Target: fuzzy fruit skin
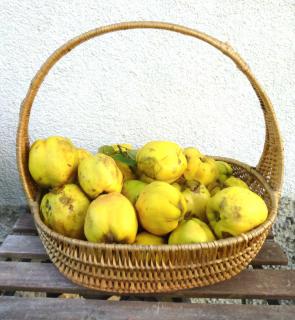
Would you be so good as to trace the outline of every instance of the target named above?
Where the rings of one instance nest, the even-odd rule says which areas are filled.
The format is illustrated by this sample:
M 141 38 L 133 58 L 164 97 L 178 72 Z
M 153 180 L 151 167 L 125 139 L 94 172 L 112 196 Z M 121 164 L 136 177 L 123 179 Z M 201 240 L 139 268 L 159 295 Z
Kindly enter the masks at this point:
M 222 183 L 232 175 L 233 171 L 231 165 L 224 161 L 216 161 L 217 169 L 218 167 L 218 172 L 219 172 L 217 180 L 221 183 Z
M 81 161 L 86 158 L 93 156 L 93 154 L 87 150 L 82 148 L 78 148 L 77 150 L 78 154 L 78 163 L 80 164 Z
M 157 181 L 146 186 L 142 191 L 139 196 L 135 206 L 137 210 L 140 222 L 144 229 L 153 234 L 161 236 L 170 232 L 176 228 L 180 220 L 182 220 L 187 208 L 186 202 L 182 194 L 176 188 L 165 182 Z
M 211 226 L 218 238 L 222 238 L 228 236 L 228 235 L 237 236 L 243 233 L 247 232 L 261 224 L 267 219 L 268 214 L 268 210 L 264 200 L 255 193 L 248 189 L 234 186 L 235 187 L 229 187 L 222 190 L 217 193 L 208 201 L 206 214 Z
M 191 181 L 191 180 L 200 182 L 206 186 L 216 181 L 219 172 L 215 161 L 213 158 L 207 157 L 201 154 L 199 150 L 194 148 L 190 147 L 183 150 L 187 160 L 187 168 L 184 172 L 184 176 L 187 181 Z
M 187 210 L 186 217 L 195 217 L 201 219 L 202 221 L 206 221 L 207 217 L 206 216 L 206 207 L 208 202 L 210 198 L 210 194 L 208 190 L 205 185 L 202 184 L 201 183 L 197 189 L 193 191 L 188 188 L 183 191 L 182 193 L 187 203 Z
M 150 178 L 157 180 L 171 183 L 177 180 L 183 173 L 187 166 L 187 162 L 183 152 L 181 148 L 175 143 L 167 141 L 151 141 L 146 144 L 137 152 L 136 159 L 138 169 L 140 173 L 145 175 Z
M 87 211 L 84 228 L 85 235 L 88 241 L 98 243 L 126 243 L 130 244 L 134 242 L 136 237 L 138 226 L 135 209 L 127 198 L 119 193 L 115 192 L 113 193 L 105 194 L 92 201 Z
M 164 238 L 157 236 L 147 232 L 142 232 L 137 234 L 134 244 L 143 245 L 162 245 L 166 243 Z
M 75 175 L 78 164 L 78 157 L 76 149 L 69 139 L 57 136 L 53 136 L 43 140 L 36 140 L 31 147 L 29 154 L 29 171 L 35 182 L 42 187 L 57 187 L 65 184 L 71 181 Z
M 214 241 L 215 237 L 214 235 L 206 223 L 196 218 L 194 218 L 187 220 L 183 220 L 180 224 L 170 235 L 168 240 L 168 244 L 172 245 L 173 244 L 189 244 Z
M 53 230 L 63 235 L 73 238 L 80 239 L 84 239 L 84 234 L 83 232 L 85 216 L 90 202 L 86 196 L 78 186 L 73 184 L 68 184 L 60 188 L 55 189 L 43 196 L 41 203 L 40 208 L 44 223 Z
M 115 162 L 112 158 L 103 154 L 99 153 L 94 156 L 89 157 L 82 160 L 78 167 L 78 177 L 79 183 L 83 190 L 89 197 L 93 199 L 103 192 L 120 192 L 122 188 L 123 178 L 122 174 Z
M 127 197 L 134 206 L 141 192 L 147 184 L 139 180 L 129 180 L 124 182 L 122 190 L 122 194 Z
M 242 180 L 239 178 L 233 177 L 233 176 L 229 178 L 224 181 L 224 185 L 225 187 L 229 187 L 236 186 L 244 188 L 249 189 L 248 185 Z

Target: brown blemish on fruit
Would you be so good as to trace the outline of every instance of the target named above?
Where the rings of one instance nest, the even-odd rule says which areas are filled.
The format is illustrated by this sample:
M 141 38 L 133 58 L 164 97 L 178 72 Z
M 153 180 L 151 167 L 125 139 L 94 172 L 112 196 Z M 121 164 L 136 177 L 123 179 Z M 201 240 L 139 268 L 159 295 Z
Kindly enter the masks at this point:
M 233 209 L 233 214 L 234 218 L 239 219 L 242 217 L 241 212 L 241 207 L 239 206 L 234 206 Z
M 185 220 L 189 219 L 191 216 L 191 211 L 190 211 L 186 212 L 186 213 L 184 217 Z
M 47 199 L 45 203 L 46 214 L 50 216 L 52 213 L 52 208 L 50 204 L 49 199 Z
M 220 216 L 220 212 L 215 210 L 213 210 L 212 213 L 214 216 L 214 220 L 217 222 L 221 220 Z
M 187 162 L 189 162 L 191 158 L 190 156 L 186 155 L 185 156 L 187 160 Z
M 110 231 L 109 233 L 105 234 L 103 238 L 102 237 L 102 242 L 105 243 L 112 243 L 116 242 L 116 240 L 114 236 Z
M 73 206 L 73 199 L 69 197 L 67 197 L 63 192 L 61 196 L 59 199 L 60 202 L 64 205 L 69 207 L 69 211 L 70 209 L 72 212 Z M 71 208 L 72 206 L 72 210 Z
M 72 167 L 72 165 L 68 163 L 67 164 L 68 167 Z

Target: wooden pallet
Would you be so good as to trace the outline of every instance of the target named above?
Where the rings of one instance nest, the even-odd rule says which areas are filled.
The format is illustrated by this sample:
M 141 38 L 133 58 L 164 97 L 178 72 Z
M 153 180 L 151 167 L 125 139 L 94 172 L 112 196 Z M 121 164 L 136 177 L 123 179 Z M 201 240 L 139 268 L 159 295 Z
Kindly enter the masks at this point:
M 63 276 L 50 261 L 38 236 L 30 214 L 23 214 L 13 227 L 13 233 L 6 238 L 0 248 L 0 289 L 2 293 L 0 300 L 0 319 L 51 319 L 53 309 L 55 319 L 176 319 L 180 317 L 184 319 L 219 319 L 223 317 L 227 319 L 249 319 L 256 315 L 261 319 L 293 319 L 295 312 L 295 306 L 275 305 L 219 304 L 211 304 L 189 303 L 191 298 L 220 298 L 241 299 L 245 303 L 245 299 L 264 299 L 270 304 L 279 304 L 279 299 L 295 299 L 295 270 L 280 270 L 264 269 L 263 266 L 270 265 L 287 265 L 288 261 L 286 255 L 270 234 L 259 254 L 255 258 L 248 269 L 231 279 L 214 285 L 175 292 L 167 294 L 147 294 L 116 297 L 115 301 L 109 301 L 111 294 L 95 291 L 76 285 Z M 47 298 L 20 298 L 12 296 L 17 290 L 42 292 L 46 293 Z M 73 293 L 78 294 L 85 299 L 68 299 L 52 298 L 62 293 Z

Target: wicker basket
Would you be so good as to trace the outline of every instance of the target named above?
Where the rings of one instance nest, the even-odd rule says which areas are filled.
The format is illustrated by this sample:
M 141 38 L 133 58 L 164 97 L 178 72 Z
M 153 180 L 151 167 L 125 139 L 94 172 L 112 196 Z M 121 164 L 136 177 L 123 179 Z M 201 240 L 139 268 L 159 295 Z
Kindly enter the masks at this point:
M 43 65 L 34 78 L 21 107 L 17 140 L 17 155 L 18 167 L 22 183 L 41 239 L 51 260 L 64 275 L 75 283 L 91 288 L 108 292 L 129 293 L 167 292 L 176 290 L 213 284 L 228 279 L 237 274 L 247 266 L 259 251 L 276 217 L 277 207 L 281 189 L 283 165 L 283 152 L 282 143 L 275 115 L 270 101 L 244 61 L 229 45 L 200 32 L 177 25 L 158 22 L 132 22 L 112 25 L 92 30 L 71 40 L 54 52 Z M 30 112 L 34 100 L 39 88 L 48 72 L 57 61 L 78 45 L 94 37 L 111 32 L 136 28 L 149 28 L 162 29 L 176 32 L 202 40 L 212 45 L 234 61 L 238 68 L 246 75 L 257 95 L 264 114 L 266 129 L 265 145 L 261 158 L 256 168 L 251 167 L 243 163 L 230 159 L 224 159 L 233 165 L 234 175 L 246 181 L 252 190 L 263 197 L 269 209 L 269 215 L 267 221 L 252 231 L 239 236 L 207 243 L 183 245 L 144 246 L 140 245 L 104 244 L 95 244 L 62 236 L 48 228 L 41 220 L 39 210 L 40 194 L 28 171 L 28 158 L 29 150 L 28 127 Z

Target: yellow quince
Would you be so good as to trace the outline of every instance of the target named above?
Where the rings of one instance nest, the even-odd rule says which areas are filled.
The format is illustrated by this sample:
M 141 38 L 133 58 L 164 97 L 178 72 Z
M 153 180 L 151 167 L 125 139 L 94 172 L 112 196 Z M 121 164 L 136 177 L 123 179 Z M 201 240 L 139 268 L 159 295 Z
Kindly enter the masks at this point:
M 147 232 L 142 232 L 137 234 L 134 244 L 145 245 L 160 245 L 165 244 L 165 239 L 162 237 L 157 236 Z
M 29 170 L 31 175 L 37 184 L 43 187 L 57 187 L 65 184 L 73 180 L 78 166 L 78 155 L 76 149 L 70 140 L 66 138 L 57 136 L 53 136 L 43 140 L 36 140 L 32 145 L 29 154 Z
M 267 219 L 268 213 L 267 207 L 263 199 L 255 193 L 245 188 L 235 186 L 223 189 L 210 198 L 207 205 L 207 212 L 206 212 L 208 220 L 211 226 L 218 238 L 223 238 L 229 236 L 237 236 L 243 233 L 247 232 L 261 224 Z
M 87 195 L 91 198 L 95 198 L 103 192 L 120 192 L 122 188 L 123 178 L 122 174 L 115 162 L 112 158 L 104 154 L 99 153 L 89 157 L 82 160 L 78 167 L 78 177 L 79 183 L 82 188 Z
M 127 197 L 134 206 L 141 192 L 147 184 L 139 180 L 129 180 L 124 182 L 122 190 L 122 194 Z
M 229 178 L 224 181 L 224 185 L 225 187 L 229 187 L 236 186 L 244 188 L 249 189 L 248 185 L 242 180 L 240 178 L 234 177 L 233 176 Z
M 206 223 L 196 218 L 194 218 L 187 220 L 183 220 L 179 225 L 170 235 L 168 240 L 168 244 L 189 244 L 214 241 L 215 237 L 214 235 Z
M 186 202 L 183 195 L 176 188 L 165 182 L 160 181 L 156 181 L 144 187 L 144 188 L 141 192 L 135 205 L 140 222 L 144 229 L 153 234 L 161 236 L 170 232 L 176 228 L 180 220 L 182 220 L 187 208 Z
M 187 205 L 187 209 L 186 218 L 189 217 L 195 217 L 200 219 L 204 221 L 206 220 L 206 208 L 208 201 L 210 198 L 210 194 L 208 190 L 205 185 L 201 184 L 200 184 L 197 189 L 191 190 L 190 188 L 186 188 L 182 193 L 186 201 Z
M 87 240 L 91 242 L 100 243 L 126 243 L 130 244 L 134 242 L 136 237 L 138 226 L 135 209 L 127 198 L 121 194 L 116 192 L 101 195 L 91 202 L 86 214 L 84 230 Z
M 221 183 L 222 183 L 231 176 L 233 172 L 232 168 L 230 164 L 224 161 L 216 161 L 216 163 L 218 170 L 218 176 L 217 180 Z
M 157 180 L 171 183 L 177 180 L 183 173 L 187 166 L 187 162 L 183 152 L 181 148 L 175 143 L 166 141 L 153 141 L 146 144 L 137 152 L 136 159 L 138 169 L 140 173 L 145 175 L 150 178 Z
M 83 159 L 93 156 L 93 154 L 87 150 L 82 148 L 78 148 L 77 150 L 78 154 L 78 163 L 80 163 Z
M 84 239 L 84 234 L 83 232 L 85 216 L 90 202 L 86 196 L 78 186 L 74 184 L 68 184 L 62 187 L 54 189 L 43 196 L 40 207 L 41 215 L 45 224 L 50 228 L 59 233 L 65 236 L 80 239 Z
M 191 181 L 191 180 L 200 182 L 206 186 L 217 180 L 218 174 L 218 169 L 215 161 L 213 158 L 207 157 L 201 154 L 200 151 L 192 147 L 190 147 L 183 150 L 187 160 L 187 168 L 184 172 L 184 176 L 187 181 Z

